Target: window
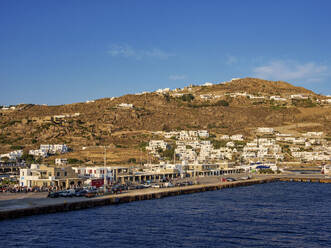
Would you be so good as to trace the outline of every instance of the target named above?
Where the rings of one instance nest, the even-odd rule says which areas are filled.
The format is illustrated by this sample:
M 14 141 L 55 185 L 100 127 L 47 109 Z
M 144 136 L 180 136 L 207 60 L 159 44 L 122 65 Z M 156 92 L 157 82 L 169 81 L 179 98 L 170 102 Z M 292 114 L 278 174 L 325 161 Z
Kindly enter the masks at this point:
M 57 172 L 57 176 L 59 177 L 60 176 L 60 172 Z
M 64 172 L 64 176 L 67 176 L 67 172 Z

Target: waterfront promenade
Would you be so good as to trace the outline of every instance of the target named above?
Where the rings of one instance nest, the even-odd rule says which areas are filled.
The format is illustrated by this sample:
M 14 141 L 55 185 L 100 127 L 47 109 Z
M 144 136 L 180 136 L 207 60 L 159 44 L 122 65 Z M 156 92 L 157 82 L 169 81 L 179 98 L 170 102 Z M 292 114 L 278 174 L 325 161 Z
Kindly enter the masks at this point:
M 256 175 L 253 179 L 245 180 L 239 180 L 232 182 L 220 182 L 220 177 L 211 177 L 199 178 L 199 184 L 195 185 L 181 187 L 161 188 L 151 188 L 127 191 L 121 194 L 115 194 L 95 197 L 93 198 L 82 198 L 78 197 L 68 198 L 47 198 L 47 193 L 20 193 L 13 197 L 13 194 L 8 193 L 0 195 L 0 220 L 20 217 L 38 214 L 56 213 L 57 212 L 77 210 L 82 209 L 99 206 L 124 203 L 135 201 L 157 199 L 170 196 L 174 196 L 184 194 L 188 194 L 243 186 L 280 181 L 293 181 L 316 182 L 331 183 L 331 179 L 319 174 L 307 174 L 303 175 L 289 174 L 281 174 L 279 175 Z

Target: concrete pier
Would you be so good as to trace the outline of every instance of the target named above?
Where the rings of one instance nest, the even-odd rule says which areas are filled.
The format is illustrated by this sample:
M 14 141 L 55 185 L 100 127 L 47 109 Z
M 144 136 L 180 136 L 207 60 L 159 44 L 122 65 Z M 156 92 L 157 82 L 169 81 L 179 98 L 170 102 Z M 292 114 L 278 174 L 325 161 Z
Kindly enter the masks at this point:
M 294 178 L 292 177 L 287 177 L 283 178 L 280 178 L 279 181 L 294 182 L 303 182 L 320 183 L 331 183 L 331 177 L 330 179 L 320 178 L 315 178 L 299 177 Z
M 184 194 L 191 194 L 201 192 L 219 190 L 229 188 L 247 186 L 280 181 L 285 182 L 300 182 L 323 183 L 331 183 L 331 178 L 311 176 L 294 176 L 274 175 L 272 176 L 266 176 L 256 179 L 230 182 L 226 182 L 210 184 L 204 184 L 181 187 L 167 188 L 152 188 L 140 190 L 135 190 L 131 192 L 120 194 L 102 196 L 89 199 L 87 198 L 63 198 L 49 199 L 44 198 L 35 200 L 33 206 L 22 206 L 13 208 L 12 209 L 8 203 L 9 208 L 0 208 L 0 220 L 10 219 L 15 218 L 40 214 L 44 214 L 78 210 L 100 206 L 127 203 L 135 201 L 158 199 L 165 197 L 176 196 Z
M 49 199 L 50 203 L 46 205 L 42 204 L 37 205 L 37 206 L 20 208 L 14 209 L 0 210 L 0 220 L 16 218 L 40 214 L 44 214 L 78 210 L 100 206 L 125 203 L 136 201 L 158 199 L 165 197 L 182 195 L 183 194 L 189 194 L 201 192 L 219 190 L 229 188 L 253 185 L 278 181 L 278 178 L 267 178 L 263 179 L 259 179 L 212 184 L 200 185 L 196 185 L 181 187 L 168 188 L 156 189 L 142 190 L 115 195 L 111 195 L 98 197 L 89 199 L 85 198 L 77 198 L 70 201 L 72 199 L 65 200 L 61 203 L 53 202 L 51 201 L 57 199 Z

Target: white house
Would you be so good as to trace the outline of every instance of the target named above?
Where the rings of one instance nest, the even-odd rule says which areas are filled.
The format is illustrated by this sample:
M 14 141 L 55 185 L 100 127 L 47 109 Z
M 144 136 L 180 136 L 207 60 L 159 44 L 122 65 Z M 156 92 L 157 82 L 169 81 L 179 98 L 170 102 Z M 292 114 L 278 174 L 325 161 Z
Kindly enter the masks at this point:
M 272 128 L 263 127 L 259 127 L 257 130 L 258 133 L 267 133 L 271 134 L 274 133 L 274 129 Z
M 226 145 L 228 147 L 234 147 L 236 145 L 232 142 L 227 142 Z
M 69 147 L 65 144 L 41 144 L 40 146 L 40 150 L 44 150 L 50 154 L 61 153 L 65 153 L 69 151 Z
M 308 96 L 307 96 L 300 94 L 294 94 L 296 95 L 291 95 L 290 98 L 292 99 L 303 100 L 308 99 Z
M 66 162 L 68 162 L 66 158 L 56 158 L 55 160 L 55 164 L 58 165 L 64 165 L 68 163 Z
M 162 150 L 166 150 L 168 146 L 167 142 L 166 142 L 162 140 L 153 140 L 149 141 L 149 146 L 146 147 L 146 150 L 154 151 L 158 148 L 161 148 Z
M 200 95 L 200 98 L 204 100 L 209 100 L 213 98 L 211 94 L 203 94 L 205 95 Z
M 198 130 L 198 136 L 201 138 L 208 138 L 209 136 L 209 134 L 207 130 Z
M 286 98 L 282 98 L 279 96 L 270 96 L 270 100 L 279 101 L 287 101 L 287 99 Z
M 23 187 L 31 187 L 31 181 L 36 180 L 38 180 L 40 177 L 40 172 L 39 170 L 40 168 L 38 164 L 32 164 L 31 167 L 32 168 L 20 169 L 20 172 L 19 185 Z
M 235 135 L 232 135 L 230 138 L 231 140 L 236 141 L 243 141 L 244 140 L 243 135 L 239 134 Z
M 162 94 L 167 93 L 170 91 L 170 88 L 166 88 L 164 89 L 160 89 L 156 90 L 156 93 Z
M 10 160 L 15 160 L 22 157 L 23 153 L 23 150 L 15 150 L 17 151 L 13 151 L 6 154 L 2 154 L 0 155 L 0 159 L 3 158 L 7 157 Z
M 108 167 L 96 166 L 92 166 L 90 167 L 72 167 L 72 168 L 79 177 L 85 177 L 91 179 L 103 179 L 106 173 L 106 177 L 111 180 L 113 179 L 114 172 L 114 168 L 117 168 L 115 167 Z
M 124 103 L 121 103 L 117 105 L 119 106 L 117 107 L 127 109 L 133 108 L 133 104 Z
M 304 134 L 303 135 L 303 136 L 310 137 L 322 137 L 323 136 L 323 132 L 308 132 Z
M 48 152 L 46 150 L 38 149 L 36 150 L 29 150 L 29 155 L 40 157 L 46 157 L 48 156 Z

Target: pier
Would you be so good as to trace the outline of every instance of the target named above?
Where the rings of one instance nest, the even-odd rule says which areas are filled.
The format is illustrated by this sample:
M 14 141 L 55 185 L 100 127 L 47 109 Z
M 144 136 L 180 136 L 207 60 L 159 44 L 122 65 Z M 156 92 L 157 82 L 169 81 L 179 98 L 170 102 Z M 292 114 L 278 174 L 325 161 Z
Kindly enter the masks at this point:
M 329 179 L 323 178 L 325 179 L 321 178 L 310 178 L 304 177 L 292 178 L 286 177 L 284 178 L 279 178 L 279 181 L 290 182 L 298 182 L 315 183 L 331 183 L 331 178 Z
M 69 211 L 86 209 L 94 207 L 118 204 L 127 203 L 135 201 L 158 199 L 166 197 L 182 195 L 183 194 L 190 194 L 208 191 L 220 190 L 230 188 L 247 186 L 280 181 L 289 182 L 306 182 L 327 183 L 331 183 L 331 178 L 313 177 L 297 177 L 293 176 L 293 177 L 278 175 L 271 176 L 264 176 L 257 179 L 244 180 L 231 182 L 221 182 L 210 184 L 201 184 L 181 187 L 163 188 L 152 188 L 140 190 L 135 190 L 120 194 L 116 194 L 101 196 L 93 198 L 61 198 L 51 199 L 47 198 L 33 199 L 27 200 L 28 204 L 12 207 L 8 203 L 7 206 L 0 206 L 0 220 L 10 219 L 15 218 L 40 214 L 45 214 Z

